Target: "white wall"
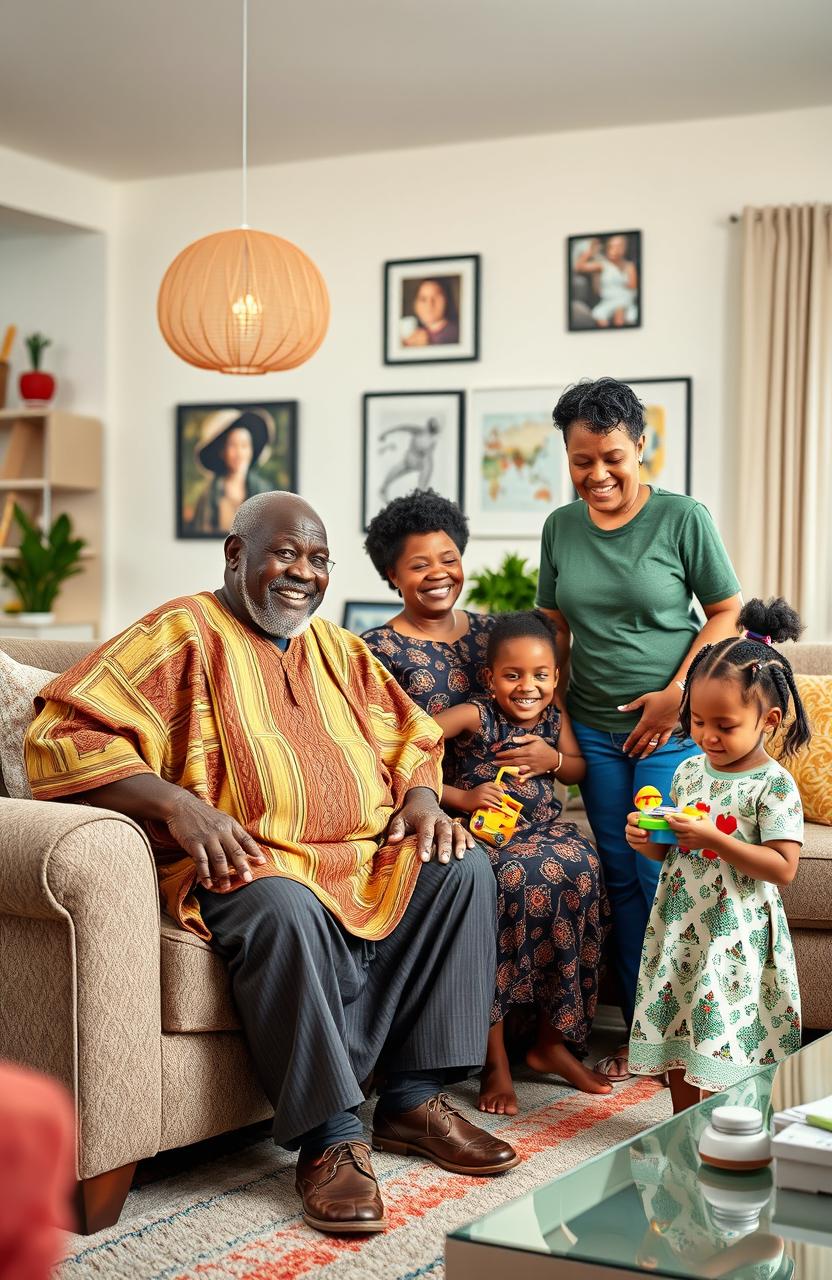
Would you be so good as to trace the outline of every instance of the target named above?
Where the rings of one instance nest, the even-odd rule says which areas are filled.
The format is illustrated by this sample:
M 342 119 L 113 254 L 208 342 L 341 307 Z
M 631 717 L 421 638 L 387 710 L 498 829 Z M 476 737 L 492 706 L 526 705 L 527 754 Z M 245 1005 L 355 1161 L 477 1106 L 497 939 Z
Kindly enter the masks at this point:
M 107 414 L 107 371 L 106 238 L 102 232 L 82 231 L 74 232 L 16 235 L 3 235 L 0 239 L 0 292 L 2 296 L 2 327 L 13 321 L 19 330 L 11 358 L 13 367 L 6 403 L 13 407 L 20 403 L 17 386 L 18 375 L 30 367 L 24 336 L 39 330 L 53 342 L 42 355 L 42 368 L 56 376 L 55 407 L 105 418 Z
M 0 146 L 0 205 L 36 216 L 93 230 L 107 230 L 112 227 L 116 198 L 116 185 L 109 181 L 5 148 Z
M 118 464 L 110 445 L 117 417 L 109 374 L 114 361 L 112 316 L 114 312 L 111 263 L 115 245 L 118 188 L 115 183 L 0 147 L 0 326 L 15 322 L 19 331 L 12 353 L 12 375 L 7 393 L 7 404 L 18 405 L 17 378 L 29 363 L 22 337 L 38 329 L 54 340 L 44 355 L 44 367 L 57 376 L 56 406 L 101 417 L 104 425 L 104 451 L 108 474 L 113 475 Z M 113 525 L 110 485 L 104 499 L 104 537 L 105 572 Z
M 166 598 L 220 584 L 222 545 L 174 539 L 174 407 L 177 402 L 297 398 L 300 402 L 300 488 L 325 517 L 336 567 L 323 612 L 339 621 L 343 598 L 388 598 L 362 551 L 360 524 L 361 392 L 551 384 L 606 373 L 624 377 L 690 375 L 694 378 L 694 492 L 711 506 L 731 545 L 738 532 L 733 523 L 734 496 L 740 483 L 733 445 L 737 376 L 738 231 L 727 219 L 744 205 L 832 200 L 829 154 L 832 108 L 774 115 L 568 134 L 337 159 L 259 169 L 250 173 L 250 222 L 295 241 L 319 263 L 332 293 L 332 325 L 324 347 L 309 364 L 293 372 L 254 379 L 230 378 L 189 368 L 167 350 L 156 328 L 154 301 L 167 264 L 188 241 L 239 222 L 239 175 L 227 172 L 132 184 L 121 187 L 114 277 L 114 416 L 110 470 L 112 522 L 109 625 L 118 626 Z M 381 279 L 384 259 L 472 252 L 483 255 L 482 360 L 476 364 L 386 367 L 381 362 Z M 645 327 L 634 332 L 565 333 L 565 236 L 620 227 L 643 229 Z M 495 563 L 506 548 L 496 541 L 473 541 L 465 558 L 468 571 Z M 535 560 L 533 539 L 521 548 Z

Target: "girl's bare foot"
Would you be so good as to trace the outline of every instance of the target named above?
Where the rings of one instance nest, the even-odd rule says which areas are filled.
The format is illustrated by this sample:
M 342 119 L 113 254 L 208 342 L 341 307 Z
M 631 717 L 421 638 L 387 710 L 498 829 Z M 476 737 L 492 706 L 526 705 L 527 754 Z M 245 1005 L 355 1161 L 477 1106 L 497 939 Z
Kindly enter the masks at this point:
M 601 1076 L 586 1067 L 571 1053 L 566 1044 L 561 1041 L 541 1046 L 539 1041 L 526 1054 L 526 1063 L 533 1070 L 542 1074 L 556 1074 L 583 1092 L 598 1094 L 607 1094 L 613 1091 L 611 1084 Z
M 493 1025 L 489 1033 L 486 1059 L 481 1076 L 481 1083 L 478 1105 L 479 1110 L 493 1114 L 517 1115 L 518 1105 L 513 1085 L 510 1066 L 505 1049 L 502 1022 Z

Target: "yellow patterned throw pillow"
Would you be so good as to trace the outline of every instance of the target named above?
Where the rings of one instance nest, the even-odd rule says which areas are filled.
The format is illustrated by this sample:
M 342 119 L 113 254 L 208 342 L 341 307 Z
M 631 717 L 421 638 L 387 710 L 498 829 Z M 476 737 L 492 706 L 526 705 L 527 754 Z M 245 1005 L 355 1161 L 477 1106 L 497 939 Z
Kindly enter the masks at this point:
M 812 737 L 808 747 L 802 749 L 796 756 L 783 760 L 784 765 L 794 777 L 800 791 L 806 820 L 825 825 L 832 825 L 832 676 L 809 675 L 796 673 L 794 678 L 812 730 Z M 779 735 L 772 745 L 772 753 L 779 758 L 778 747 L 783 739 Z

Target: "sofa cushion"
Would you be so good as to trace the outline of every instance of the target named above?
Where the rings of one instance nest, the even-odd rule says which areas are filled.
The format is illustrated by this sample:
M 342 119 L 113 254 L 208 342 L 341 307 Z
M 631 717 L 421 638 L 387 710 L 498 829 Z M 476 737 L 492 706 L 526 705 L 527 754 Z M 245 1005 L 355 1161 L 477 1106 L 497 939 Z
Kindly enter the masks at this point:
M 790 925 L 798 927 L 832 929 L 832 827 L 807 822 L 805 829 L 804 843 L 796 876 L 791 885 L 782 887 L 780 891 Z
M 223 960 L 201 939 L 182 928 L 168 916 L 163 914 L 161 928 L 161 1016 L 163 1033 L 188 1033 L 240 1030 L 241 1025 L 233 1003 L 229 977 Z
M 32 795 L 24 763 L 23 742 L 26 731 L 34 716 L 34 698 L 56 673 L 33 666 L 23 665 L 0 649 L 0 768 L 7 795 L 14 799 L 31 799 Z
M 811 742 L 791 758 L 783 759 L 783 764 L 793 776 L 800 792 L 806 821 L 832 826 L 832 703 L 832 675 L 811 675 L 796 673 L 795 678 L 797 688 L 812 730 Z M 774 744 L 778 743 L 793 718 L 788 716 Z

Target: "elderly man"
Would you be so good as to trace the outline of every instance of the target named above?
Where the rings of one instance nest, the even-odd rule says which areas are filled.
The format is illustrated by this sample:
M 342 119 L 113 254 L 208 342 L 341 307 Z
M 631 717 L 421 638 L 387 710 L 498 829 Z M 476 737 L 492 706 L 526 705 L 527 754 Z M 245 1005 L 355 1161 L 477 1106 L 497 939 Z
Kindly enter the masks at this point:
M 494 981 L 495 885 L 489 862 L 464 829 L 451 823 L 440 808 L 440 730 L 407 698 L 359 639 L 313 615 L 322 601 L 332 567 L 324 527 L 315 512 L 295 494 L 272 493 L 253 496 L 240 507 L 225 545 L 224 587 L 164 604 L 47 686 L 26 743 L 27 765 L 35 797 L 84 800 L 125 813 L 144 824 L 157 857 L 163 906 L 185 926 L 212 942 L 228 963 L 234 996 L 260 1079 L 275 1109 L 274 1141 L 298 1152 L 297 1182 L 307 1223 L 323 1231 L 360 1232 L 384 1229 L 384 1209 L 356 1111 L 364 1096 L 361 1085 L 378 1065 L 384 1081 L 373 1119 L 374 1148 L 421 1156 L 455 1172 L 476 1175 L 500 1173 L 519 1162 L 513 1149 L 472 1124 L 452 1107 L 442 1088 L 482 1064 Z

